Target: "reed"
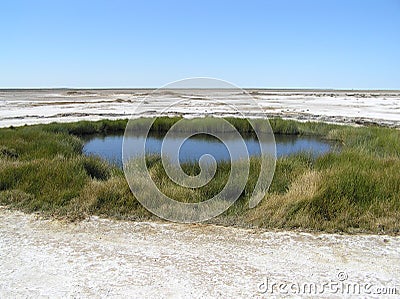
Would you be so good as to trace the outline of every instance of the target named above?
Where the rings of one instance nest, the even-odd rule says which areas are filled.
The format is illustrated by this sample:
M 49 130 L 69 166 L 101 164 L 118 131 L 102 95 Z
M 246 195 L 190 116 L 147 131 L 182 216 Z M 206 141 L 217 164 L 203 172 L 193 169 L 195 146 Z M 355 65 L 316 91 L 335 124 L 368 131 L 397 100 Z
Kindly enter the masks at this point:
M 341 150 L 315 158 L 305 153 L 278 159 L 274 178 L 268 193 L 255 209 L 248 209 L 248 201 L 256 182 L 260 160 L 251 157 L 250 176 L 245 189 L 236 203 L 224 213 L 210 222 L 216 223 L 273 228 L 336 232 L 361 232 L 398 234 L 400 229 L 400 131 L 376 126 L 366 127 L 341 126 L 311 122 L 299 122 L 272 118 L 270 122 L 275 134 L 317 135 L 327 139 L 336 140 L 342 144 Z M 122 219 L 156 219 L 132 196 L 122 170 L 96 157 L 87 157 L 82 153 L 83 143 L 82 136 L 89 134 L 106 134 L 112 132 L 124 132 L 127 120 L 103 121 L 39 125 L 0 129 L 0 204 L 29 212 L 39 211 L 44 215 L 74 219 L 80 219 L 93 214 Z M 213 197 L 223 188 L 229 175 L 231 166 L 228 162 L 219 163 L 215 178 L 204 187 L 193 189 L 183 188 L 168 180 L 159 157 L 151 156 L 147 161 L 152 178 L 161 191 L 177 200 L 197 202 Z M 152 126 L 152 132 L 165 132 L 181 118 L 158 118 Z M 214 118 L 193 121 L 185 130 L 193 130 L 202 126 L 206 129 L 216 124 Z M 249 123 L 243 119 L 227 119 L 242 133 L 252 133 Z M 185 173 L 198 174 L 199 168 L 197 161 L 182 164 Z

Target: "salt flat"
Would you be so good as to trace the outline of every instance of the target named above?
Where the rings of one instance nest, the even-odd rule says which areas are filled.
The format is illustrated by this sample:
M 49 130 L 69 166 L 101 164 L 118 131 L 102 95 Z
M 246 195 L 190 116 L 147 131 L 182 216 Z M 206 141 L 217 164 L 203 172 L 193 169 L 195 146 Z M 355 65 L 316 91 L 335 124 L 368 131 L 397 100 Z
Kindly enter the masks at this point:
M 126 222 L 95 218 L 74 224 L 51 220 L 38 219 L 34 216 L 0 208 L 0 297 L 103 297 L 107 296 L 140 298 L 157 296 L 190 298 L 207 297 L 264 297 L 281 294 L 276 290 L 266 289 L 267 284 L 315 284 L 319 289 L 328 282 L 350 284 L 362 287 L 369 283 L 370 289 L 354 295 L 379 298 L 378 288 L 400 289 L 400 237 L 372 235 L 311 234 L 299 232 L 280 232 L 209 225 L 192 225 L 157 222 Z M 152 98 L 145 113 L 136 114 L 136 107 L 150 94 L 151 90 L 2 90 L 0 94 L 0 127 L 17 126 L 29 124 L 83 120 L 113 119 L 154 115 L 153 109 L 175 101 L 184 100 L 184 105 L 172 109 L 169 114 L 190 117 L 208 114 L 222 116 L 228 115 L 223 106 L 209 99 L 216 98 L 232 105 L 245 102 L 243 93 L 221 90 L 205 91 L 200 98 L 198 92 L 177 90 Z M 294 91 L 248 90 L 268 115 L 293 119 L 355 124 L 375 123 L 400 128 L 400 91 Z M 327 290 L 317 296 L 338 297 L 343 294 Z M 247 111 L 253 118 L 262 116 L 259 111 Z
M 141 298 L 159 297 L 198 298 L 239 298 L 256 298 L 286 294 L 279 293 L 276 286 L 272 294 L 271 283 L 298 284 L 302 289 L 304 284 L 311 284 L 321 291 L 323 284 L 331 282 L 346 285 L 360 285 L 361 293 L 342 293 L 341 289 L 326 289 L 317 296 L 337 297 L 346 294 L 367 297 L 381 297 L 376 293 L 385 288 L 400 291 L 400 237 L 365 235 L 312 234 L 296 232 L 276 232 L 209 225 L 190 225 L 155 222 L 136 222 L 114 221 L 94 217 L 89 220 L 74 224 L 51 220 L 37 219 L 33 216 L 0 208 L 0 297 L 118 297 Z M 364 289 L 365 284 L 370 284 L 368 291 Z M 310 295 L 306 292 L 301 295 Z
M 180 115 L 190 117 L 201 115 L 232 116 L 226 110 L 224 106 L 214 100 L 222 101 L 228 105 L 246 104 L 247 95 L 236 90 L 170 90 L 152 97 L 152 90 L 129 89 L 123 90 L 56 90 L 0 90 L 0 127 L 15 126 L 27 124 L 47 123 L 56 121 L 65 122 L 80 120 L 116 119 L 134 116 L 149 116 L 154 114 L 155 109 L 177 101 L 183 101 L 183 104 L 169 111 L 169 115 Z M 352 124 L 375 123 L 393 127 L 400 127 L 400 91 L 345 91 L 323 90 L 260 90 L 246 90 L 270 117 L 278 116 L 290 119 L 322 121 L 336 123 L 348 123 Z M 143 100 L 147 100 L 147 110 L 137 114 L 136 108 Z M 251 107 L 245 112 L 252 117 L 264 116 Z

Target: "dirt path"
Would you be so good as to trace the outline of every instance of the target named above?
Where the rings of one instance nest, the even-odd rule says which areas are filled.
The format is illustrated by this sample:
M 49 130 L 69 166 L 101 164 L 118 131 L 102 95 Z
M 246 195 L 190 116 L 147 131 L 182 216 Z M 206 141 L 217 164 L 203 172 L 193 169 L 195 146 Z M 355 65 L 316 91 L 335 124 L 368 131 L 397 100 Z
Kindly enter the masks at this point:
M 304 290 L 304 283 L 312 284 L 327 296 L 332 296 L 336 290 L 322 288 L 323 283 L 343 281 L 343 284 L 360 284 L 362 295 L 381 291 L 379 287 L 400 289 L 400 237 L 358 235 L 350 236 L 285 232 L 270 232 L 204 225 L 190 225 L 161 223 L 113 221 L 96 218 L 76 224 L 66 224 L 58 221 L 40 220 L 31 215 L 0 209 L 0 297 L 48 296 L 53 297 L 101 297 L 106 295 L 120 297 L 126 296 L 139 298 L 156 297 L 260 297 L 271 295 L 271 283 L 294 283 Z M 368 291 L 362 288 L 366 283 L 372 284 Z M 276 285 L 273 294 L 280 293 Z

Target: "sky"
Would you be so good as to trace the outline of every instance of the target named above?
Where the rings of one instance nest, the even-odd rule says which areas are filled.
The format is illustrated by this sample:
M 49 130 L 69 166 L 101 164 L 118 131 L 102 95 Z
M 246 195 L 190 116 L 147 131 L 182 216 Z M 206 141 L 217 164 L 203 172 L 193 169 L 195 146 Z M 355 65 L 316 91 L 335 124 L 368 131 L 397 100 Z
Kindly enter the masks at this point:
M 0 5 L 0 88 L 49 88 L 66 87 L 77 88 L 160 87 L 172 81 L 190 77 L 211 77 L 229 81 L 240 87 L 279 88 L 391 89 L 400 89 L 400 0 L 340 0 L 208 1 L 166 1 L 79 0 L 34 0 L 1 0 Z

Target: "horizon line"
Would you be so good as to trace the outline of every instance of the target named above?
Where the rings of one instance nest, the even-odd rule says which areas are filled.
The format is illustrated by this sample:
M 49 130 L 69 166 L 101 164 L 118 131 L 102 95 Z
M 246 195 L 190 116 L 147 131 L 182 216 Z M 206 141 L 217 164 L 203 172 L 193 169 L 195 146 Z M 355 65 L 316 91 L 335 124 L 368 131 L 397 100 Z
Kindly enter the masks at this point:
M 224 90 L 237 89 L 235 88 L 202 87 L 184 88 L 176 88 L 154 87 L 0 87 L 0 91 L 16 91 L 39 90 L 156 90 L 162 88 L 162 89 L 181 90 L 194 90 L 198 89 L 211 90 Z M 387 92 L 394 91 L 400 92 L 400 87 L 399 89 L 391 88 L 340 88 L 308 87 L 240 87 L 240 89 L 247 90 L 260 90 L 283 91 L 389 91 Z

